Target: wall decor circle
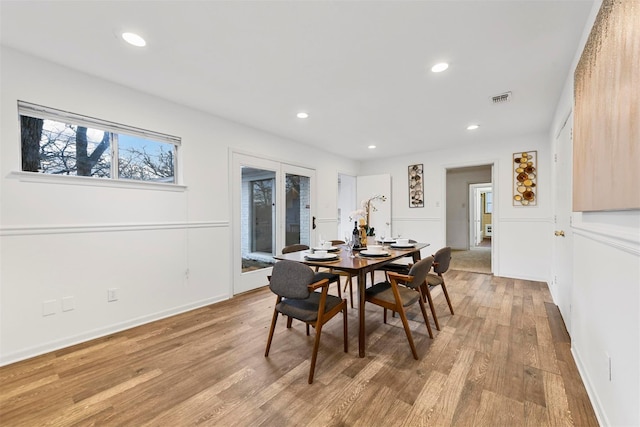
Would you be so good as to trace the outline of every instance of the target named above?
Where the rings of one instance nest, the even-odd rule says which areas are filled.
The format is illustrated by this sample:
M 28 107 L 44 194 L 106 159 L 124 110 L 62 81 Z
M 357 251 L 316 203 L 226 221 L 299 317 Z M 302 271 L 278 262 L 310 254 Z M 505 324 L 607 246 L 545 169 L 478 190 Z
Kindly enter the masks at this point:
M 537 151 L 528 151 L 513 153 L 513 206 L 536 206 L 538 197 L 537 180 Z

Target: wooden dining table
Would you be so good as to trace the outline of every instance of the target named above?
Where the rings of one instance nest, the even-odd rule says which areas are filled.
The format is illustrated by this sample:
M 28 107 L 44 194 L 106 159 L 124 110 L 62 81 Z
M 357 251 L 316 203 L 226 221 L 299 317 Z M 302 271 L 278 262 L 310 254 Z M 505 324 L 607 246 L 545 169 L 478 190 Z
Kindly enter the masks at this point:
M 414 263 L 421 259 L 420 250 L 430 245 L 427 243 L 414 243 L 413 247 L 403 248 L 395 248 L 391 246 L 384 246 L 384 251 L 389 254 L 385 256 L 367 256 L 360 254 L 360 251 L 353 250 L 353 258 L 346 245 L 339 245 L 335 253 L 339 258 L 327 261 L 308 259 L 311 254 L 310 250 L 306 250 L 279 255 L 273 257 L 278 260 L 288 260 L 300 262 L 313 267 L 323 267 L 346 272 L 358 278 L 358 285 L 359 337 L 359 357 L 365 357 L 366 340 L 365 339 L 365 290 L 367 273 L 375 270 L 391 262 L 407 256 L 411 256 Z

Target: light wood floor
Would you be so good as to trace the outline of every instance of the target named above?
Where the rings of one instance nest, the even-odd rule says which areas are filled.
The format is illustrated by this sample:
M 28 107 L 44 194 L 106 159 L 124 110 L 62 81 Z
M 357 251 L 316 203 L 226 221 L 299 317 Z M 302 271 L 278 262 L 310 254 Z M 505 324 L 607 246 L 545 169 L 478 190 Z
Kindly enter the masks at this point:
M 349 354 L 342 352 L 342 323 L 339 316 L 324 326 L 314 384 L 306 384 L 313 338 L 305 336 L 304 325 L 296 321 L 289 331 L 280 319 L 269 358 L 263 355 L 275 297 L 265 288 L 224 302 L 19 363 L 0 368 L 0 426 L 84 425 L 131 426 L 181 426 L 198 425 L 243 426 L 356 426 L 450 426 L 596 426 L 597 421 L 571 355 L 569 339 L 556 306 L 552 303 L 546 284 L 451 270 L 446 276 L 456 315 L 450 315 L 440 290 L 434 292 L 442 330 L 429 340 L 417 304 L 409 312 L 420 359 L 414 360 L 398 317 L 383 325 L 381 308 L 367 306 L 367 357 L 357 358 L 357 310 L 349 309 Z

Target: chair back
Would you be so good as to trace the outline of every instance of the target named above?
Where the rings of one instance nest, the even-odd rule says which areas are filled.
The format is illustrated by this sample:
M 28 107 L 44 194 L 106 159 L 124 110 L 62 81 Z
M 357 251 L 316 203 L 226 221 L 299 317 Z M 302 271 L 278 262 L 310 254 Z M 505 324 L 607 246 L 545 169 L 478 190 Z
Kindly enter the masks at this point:
M 294 245 L 285 246 L 282 250 L 282 254 L 288 254 L 286 253 L 296 252 L 309 249 L 309 246 L 301 244 L 292 244 Z
M 269 285 L 271 291 L 277 295 L 285 298 L 298 299 L 305 299 L 309 297 L 310 293 L 308 285 L 314 282 L 314 273 L 309 267 L 304 264 L 293 261 L 286 260 L 282 260 L 275 263 L 273 268 Z
M 430 270 L 434 261 L 434 256 L 430 256 L 426 258 L 419 261 L 412 265 L 411 269 L 409 270 L 408 275 L 412 276 L 413 280 L 405 284 L 406 286 L 414 288 L 418 287 L 424 283 L 428 273 Z
M 451 247 L 445 247 L 440 249 L 435 253 L 434 257 L 434 261 L 436 264 L 434 267 L 434 272 L 438 274 L 443 274 L 449 269 L 451 257 Z

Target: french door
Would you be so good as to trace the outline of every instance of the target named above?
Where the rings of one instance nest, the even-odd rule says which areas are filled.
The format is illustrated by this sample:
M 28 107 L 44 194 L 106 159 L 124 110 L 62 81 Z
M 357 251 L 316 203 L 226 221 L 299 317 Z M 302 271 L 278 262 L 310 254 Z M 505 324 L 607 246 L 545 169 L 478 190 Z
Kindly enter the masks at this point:
M 315 175 L 314 170 L 239 153 L 233 153 L 232 182 L 233 206 L 232 210 L 233 224 L 233 295 L 266 285 L 274 260 L 273 256 L 280 253 L 284 246 L 299 243 L 311 246 L 313 185 Z

